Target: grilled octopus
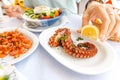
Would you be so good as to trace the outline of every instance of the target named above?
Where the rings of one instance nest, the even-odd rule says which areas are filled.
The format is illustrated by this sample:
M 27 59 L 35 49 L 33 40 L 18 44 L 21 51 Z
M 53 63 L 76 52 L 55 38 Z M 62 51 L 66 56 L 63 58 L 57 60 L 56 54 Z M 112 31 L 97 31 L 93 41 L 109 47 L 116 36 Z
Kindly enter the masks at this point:
M 97 50 L 97 49 L 95 45 L 89 42 L 79 43 L 76 45 L 74 43 L 71 37 L 71 33 L 69 28 L 58 28 L 60 29 L 56 30 L 54 35 L 49 38 L 48 44 L 52 47 L 62 46 L 65 51 L 65 52 L 74 57 L 79 58 L 89 58 L 94 56 L 95 54 L 96 56 Z

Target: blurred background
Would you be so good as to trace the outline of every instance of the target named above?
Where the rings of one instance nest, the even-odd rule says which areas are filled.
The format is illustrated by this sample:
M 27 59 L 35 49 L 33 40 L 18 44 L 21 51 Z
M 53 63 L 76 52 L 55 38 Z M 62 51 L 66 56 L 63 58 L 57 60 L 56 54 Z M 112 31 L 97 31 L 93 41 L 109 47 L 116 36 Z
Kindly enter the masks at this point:
M 82 14 L 85 8 L 85 4 L 86 4 L 88 0 L 81 0 L 80 4 L 79 2 L 79 8 L 80 6 L 79 10 L 79 14 Z M 14 1 L 15 0 L 2 0 L 3 2 L 3 3 L 7 5 L 11 5 Z M 4 13 L 4 11 L 2 11 L 1 12 L 1 7 L 0 8 L 0 15 L 2 15 L 2 12 Z M 1 6 L 1 3 L 0 5 Z M 0 1 L 1 1 L 1 0 L 0 0 Z
M 85 8 L 85 6 L 88 0 L 81 0 L 80 4 L 79 2 L 79 8 L 80 6 L 79 10 L 79 14 L 82 14 Z M 120 9 L 120 0 L 103 0 L 104 2 L 111 1 L 112 1 L 113 6 Z M 9 5 L 13 3 L 15 1 L 13 0 L 2 0 L 4 3 L 4 4 Z M 0 7 L 0 14 L 1 16 L 1 12 L 2 12 Z M 1 6 L 1 2 L 0 4 Z M 1 1 L 1 0 L 0 0 L 0 1 Z

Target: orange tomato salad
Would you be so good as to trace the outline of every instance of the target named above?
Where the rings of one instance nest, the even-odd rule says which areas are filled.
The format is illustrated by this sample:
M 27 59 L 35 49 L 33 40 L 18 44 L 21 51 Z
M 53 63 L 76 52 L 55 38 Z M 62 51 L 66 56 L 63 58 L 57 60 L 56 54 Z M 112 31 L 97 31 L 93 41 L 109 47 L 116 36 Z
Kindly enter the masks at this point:
M 0 33 L 0 58 L 3 58 L 7 56 L 7 55 L 12 56 L 15 58 L 19 57 L 20 55 L 25 53 L 25 52 L 29 50 L 32 45 L 32 41 L 26 36 L 21 33 L 16 29 L 17 30 L 2 32 L 4 33 Z

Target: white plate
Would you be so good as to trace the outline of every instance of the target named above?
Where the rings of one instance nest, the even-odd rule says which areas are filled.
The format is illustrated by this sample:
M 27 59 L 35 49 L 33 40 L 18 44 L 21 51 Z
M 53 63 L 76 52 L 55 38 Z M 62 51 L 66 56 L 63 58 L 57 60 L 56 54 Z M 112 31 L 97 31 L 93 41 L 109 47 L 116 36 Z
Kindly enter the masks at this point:
M 41 32 L 49 28 L 54 27 L 61 25 L 63 25 L 69 22 L 70 21 L 66 18 L 68 17 L 63 16 L 62 18 L 61 16 L 61 19 L 56 21 L 53 25 L 45 27 L 40 26 L 42 27 L 32 28 L 27 26 L 26 23 L 27 22 L 24 22 L 23 27 L 24 28 L 27 30 L 34 32 Z
M 64 49 L 60 47 L 51 48 L 48 44 L 49 39 L 54 33 L 56 29 L 57 31 L 58 27 L 53 27 L 55 28 L 50 28 L 44 31 L 39 35 L 39 39 L 40 43 L 47 52 L 59 62 L 68 68 L 76 72 L 84 74 L 93 75 L 94 75 L 106 72 L 107 71 L 111 68 L 112 68 L 115 60 L 115 56 L 113 48 L 106 42 L 100 42 L 94 41 L 84 37 L 84 40 L 81 40 L 81 42 L 86 41 L 88 41 L 92 43 L 97 47 L 98 51 L 96 55 L 94 57 L 85 59 L 77 58 L 75 58 L 71 56 L 64 52 L 66 51 L 62 50 Z M 77 36 L 81 36 L 75 31 L 77 30 L 71 29 L 72 34 L 72 38 L 75 43 L 77 43 L 79 42 L 75 40 L 79 37 Z
M 6 56 L 6 57 L 2 59 L 0 57 L 0 61 L 8 62 L 9 63 L 14 64 L 28 57 L 29 56 L 34 52 L 37 47 L 39 43 L 37 36 L 30 32 L 26 30 L 21 28 L 17 28 L 19 31 L 20 32 L 26 36 L 31 39 L 32 43 L 32 47 L 25 53 L 21 55 L 19 56 L 21 57 L 16 58 L 11 57 L 13 56 Z M 5 31 L 11 31 L 17 29 L 13 27 L 11 28 L 4 28 L 0 30 L 0 33 L 3 33 Z

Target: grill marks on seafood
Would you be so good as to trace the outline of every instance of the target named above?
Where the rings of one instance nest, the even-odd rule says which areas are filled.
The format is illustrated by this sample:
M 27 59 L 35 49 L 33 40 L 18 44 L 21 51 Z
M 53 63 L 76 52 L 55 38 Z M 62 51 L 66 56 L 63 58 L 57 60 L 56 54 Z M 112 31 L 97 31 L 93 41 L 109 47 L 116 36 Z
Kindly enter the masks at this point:
M 56 30 L 54 35 L 49 38 L 49 40 L 48 44 L 52 47 L 62 46 L 65 51 L 65 52 L 74 57 L 79 58 L 85 58 L 94 57 L 92 56 L 96 55 L 97 51 L 97 49 L 95 45 L 89 42 L 79 43 L 76 45 L 74 43 L 71 37 L 71 34 L 70 29 L 66 28 L 58 28 L 60 29 Z

